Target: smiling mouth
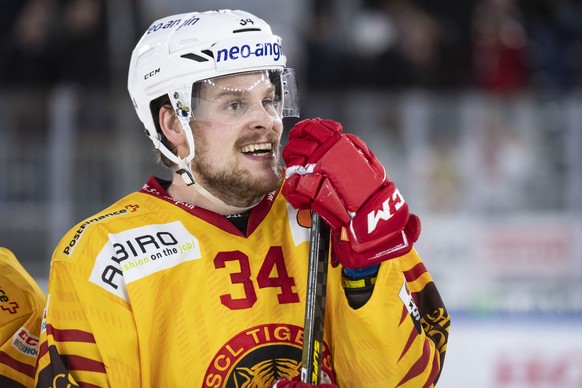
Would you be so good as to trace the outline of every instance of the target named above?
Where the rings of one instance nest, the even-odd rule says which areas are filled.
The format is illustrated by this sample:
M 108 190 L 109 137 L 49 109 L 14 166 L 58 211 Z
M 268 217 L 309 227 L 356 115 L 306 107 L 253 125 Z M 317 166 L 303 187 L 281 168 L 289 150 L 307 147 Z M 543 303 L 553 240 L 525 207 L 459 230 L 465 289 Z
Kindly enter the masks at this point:
M 254 144 L 251 144 L 241 147 L 241 152 L 246 155 L 261 156 L 270 155 L 272 150 L 272 144 L 270 143 L 258 143 Z

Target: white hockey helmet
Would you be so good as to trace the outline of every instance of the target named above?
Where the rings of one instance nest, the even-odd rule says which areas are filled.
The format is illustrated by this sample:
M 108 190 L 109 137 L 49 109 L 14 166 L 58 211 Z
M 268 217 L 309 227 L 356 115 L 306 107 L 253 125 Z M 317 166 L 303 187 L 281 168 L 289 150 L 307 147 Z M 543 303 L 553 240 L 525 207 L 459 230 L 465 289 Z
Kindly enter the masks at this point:
M 128 90 L 139 118 L 146 128 L 146 134 L 153 142 L 156 148 L 172 161 L 188 169 L 187 165 L 194 158 L 194 144 L 188 124 L 191 118 L 192 85 L 196 82 L 214 77 L 244 72 L 263 70 L 277 70 L 281 71 L 282 95 L 282 117 L 299 116 L 298 97 L 293 70 L 286 68 L 286 58 L 281 51 L 281 38 L 273 34 L 269 25 L 263 20 L 248 12 L 237 10 L 217 10 L 213 11 L 187 13 L 170 16 L 155 21 L 146 31 L 133 51 L 128 74 Z M 171 103 L 189 137 L 190 155 L 182 160 L 169 151 L 160 141 L 161 135 L 157 132 L 150 106 L 152 101 L 167 94 Z

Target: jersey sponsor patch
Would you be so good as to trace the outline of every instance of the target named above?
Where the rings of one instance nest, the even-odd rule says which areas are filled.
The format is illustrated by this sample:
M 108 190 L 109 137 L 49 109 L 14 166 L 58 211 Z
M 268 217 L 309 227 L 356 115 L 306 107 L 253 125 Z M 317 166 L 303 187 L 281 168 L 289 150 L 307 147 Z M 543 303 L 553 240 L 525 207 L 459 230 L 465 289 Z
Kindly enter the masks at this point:
M 109 235 L 109 239 L 98 255 L 89 280 L 97 285 L 127 301 L 126 285 L 147 276 L 165 269 L 171 268 L 185 261 L 197 260 L 201 258 L 199 242 L 192 234 L 188 232 L 181 222 L 177 221 L 167 224 L 156 224 L 144 226 Z
M 38 353 L 38 349 L 39 337 L 32 335 L 25 327 L 21 327 L 14 335 L 12 339 L 12 346 L 19 352 L 24 355 L 32 357 L 36 357 Z
M 405 307 L 413 321 L 415 327 L 418 333 L 422 332 L 421 331 L 420 313 L 412 295 L 411 294 L 406 282 L 405 280 L 399 292 L 399 297 L 403 303 Z
M 108 218 L 117 216 L 136 211 L 140 206 L 131 204 L 122 209 L 121 209 L 99 215 L 86 220 L 80 224 L 73 237 L 65 247 L 64 247 L 62 252 L 68 256 L 72 254 L 78 242 L 83 235 L 89 225 L 96 223 Z

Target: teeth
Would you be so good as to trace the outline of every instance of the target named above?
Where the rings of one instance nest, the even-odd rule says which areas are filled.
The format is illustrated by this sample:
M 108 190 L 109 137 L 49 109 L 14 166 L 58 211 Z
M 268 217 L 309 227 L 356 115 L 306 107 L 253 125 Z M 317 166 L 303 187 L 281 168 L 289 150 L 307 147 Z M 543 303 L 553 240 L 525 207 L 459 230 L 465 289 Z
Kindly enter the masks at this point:
M 271 143 L 260 143 L 258 144 L 253 144 L 247 145 L 241 148 L 241 152 L 246 153 L 253 153 L 257 151 L 270 151 L 272 148 Z

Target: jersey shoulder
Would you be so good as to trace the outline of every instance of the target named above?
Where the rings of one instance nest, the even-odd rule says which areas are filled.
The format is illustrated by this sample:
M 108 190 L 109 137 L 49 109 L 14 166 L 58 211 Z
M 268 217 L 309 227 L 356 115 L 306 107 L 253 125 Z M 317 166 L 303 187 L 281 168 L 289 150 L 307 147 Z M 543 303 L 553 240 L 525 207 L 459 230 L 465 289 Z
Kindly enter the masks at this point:
M 110 234 L 118 233 L 129 228 L 139 227 L 141 225 L 147 224 L 156 207 L 163 206 L 161 199 L 139 192 L 134 192 L 121 199 L 110 206 L 78 223 L 63 236 L 56 248 L 53 255 L 53 262 L 75 262 L 89 250 L 103 245 Z
M 0 386 L 4 387 L 19 386 L 32 386 L 34 382 L 34 368 L 37 354 L 40 328 L 45 301 L 43 293 L 41 289 L 11 251 L 6 248 L 0 247 Z
M 42 311 L 44 304 L 44 296 L 42 290 L 9 249 L 0 246 L 0 335 L 4 326 L 27 316 L 32 312 L 37 311 Z

